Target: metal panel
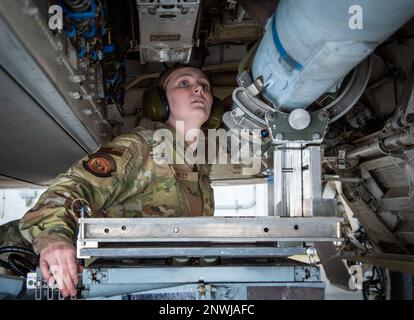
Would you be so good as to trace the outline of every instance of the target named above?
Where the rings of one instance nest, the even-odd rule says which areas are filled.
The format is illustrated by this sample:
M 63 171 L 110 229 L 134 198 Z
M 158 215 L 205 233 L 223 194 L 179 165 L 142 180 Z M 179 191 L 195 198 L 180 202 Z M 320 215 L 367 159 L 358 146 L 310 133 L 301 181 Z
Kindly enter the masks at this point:
M 323 300 L 325 295 L 325 290 L 322 283 L 317 285 L 305 287 L 293 284 L 284 286 L 269 286 L 265 287 L 261 286 L 247 286 L 247 299 L 250 300 Z
M 85 151 L 54 121 L 48 115 L 28 94 L 0 68 L 0 117 L 2 121 L 0 127 L 0 174 L 21 180 L 36 183 L 47 181 L 68 168 L 77 160 L 85 155 Z M 7 186 L 17 186 L 13 181 L 6 181 Z
M 67 56 L 71 46 L 64 39 L 62 34 L 52 32 L 48 27 L 45 15 L 32 1 L 12 0 L 0 1 L 0 60 L 2 71 L 1 103 L 2 137 L 0 148 L 9 152 L 2 152 L 2 169 L 0 173 L 6 176 L 36 183 L 42 183 L 53 178 L 66 169 L 87 152 L 91 152 L 108 139 L 111 128 L 103 117 L 101 108 L 97 102 L 97 91 L 99 75 L 97 69 L 84 67 L 80 69 L 70 63 Z M 94 85 L 95 89 L 89 86 Z
M 306 146 L 301 143 L 288 143 L 283 145 L 277 146 L 273 154 L 273 165 L 274 179 L 277 183 L 272 182 L 268 189 L 269 195 L 269 216 L 274 210 L 274 215 L 279 216 L 302 217 L 300 216 L 313 217 L 325 217 L 336 216 L 337 212 L 337 204 L 335 199 L 322 199 L 322 190 L 321 181 L 322 177 L 321 168 L 321 150 L 320 146 Z
M 137 0 L 137 5 L 139 17 L 140 37 L 140 49 L 141 63 L 153 61 L 158 62 L 188 62 L 191 56 L 192 48 L 194 44 L 193 37 L 196 22 L 200 3 L 199 0 L 184 1 L 170 0 L 157 0 L 153 1 L 145 0 Z
M 315 283 L 245 283 L 238 284 L 232 283 L 208 284 L 201 287 L 197 284 L 185 285 L 142 291 L 138 293 L 133 293 L 110 297 L 110 299 L 119 300 L 212 300 L 324 300 L 324 283 Z
M 117 242 L 129 242 L 134 241 L 147 242 L 168 241 L 166 242 L 197 241 L 242 242 L 269 241 L 330 241 L 339 239 L 337 228 L 338 224 L 344 220 L 340 218 L 325 217 L 311 218 L 285 218 L 265 217 L 241 218 L 197 217 L 195 218 L 144 218 L 136 219 L 132 218 L 86 219 L 79 219 L 80 227 L 79 243 L 86 241 Z
M 112 268 L 90 269 L 84 272 L 82 282 L 85 285 L 97 283 L 96 279 L 99 279 L 99 283 L 104 284 L 150 284 L 164 284 L 164 286 L 169 284 L 192 283 L 198 283 L 200 280 L 206 283 L 217 282 L 244 282 L 247 280 L 250 282 L 295 282 L 295 266 L 274 266 L 270 267 L 254 266 L 249 266 L 245 267 L 239 266 L 229 267 L 216 266 L 212 267 L 147 267 L 125 268 Z
M 175 247 L 160 247 L 118 248 L 105 248 L 88 248 L 80 249 L 80 256 L 103 257 L 117 257 L 152 258 L 175 257 L 213 257 L 217 256 L 222 257 L 242 257 L 246 258 L 251 257 L 283 257 L 295 255 L 306 255 L 306 248 L 286 248 L 264 247 Z
M 275 161 L 274 164 L 275 180 L 278 181 L 274 196 L 276 209 L 276 215 L 285 216 L 302 216 L 303 212 L 302 201 L 303 197 L 302 193 L 303 189 L 302 172 L 302 145 L 290 143 L 276 149 L 274 157 Z
M 151 290 L 155 292 L 172 293 L 182 292 L 183 286 L 193 284 L 197 285 L 197 288 L 190 288 L 190 292 L 196 293 L 199 299 L 203 290 L 203 299 L 219 299 L 224 297 L 224 291 L 215 296 L 209 288 L 216 288 L 215 292 L 227 289 L 240 291 L 241 296 L 233 293 L 226 298 L 231 299 L 241 298 L 245 299 L 248 286 L 256 287 L 261 286 L 294 286 L 324 288 L 324 284 L 320 282 L 320 273 L 318 268 L 311 266 L 292 266 L 230 266 L 224 267 L 220 266 L 210 267 L 151 267 L 90 269 L 83 271 L 82 282 L 85 289 L 84 293 L 86 297 L 110 296 Z
M 338 254 L 337 250 L 332 242 L 319 242 L 314 244 L 317 250 L 319 259 L 321 260 L 327 278 L 331 284 L 347 291 L 351 291 L 349 284 L 350 275 L 343 261 L 338 255 L 338 258 L 331 258 Z
M 73 68 L 64 52 L 65 46 L 59 35 L 54 35 L 48 27 L 38 9 L 32 1 L 0 1 L 0 44 L 0 61 L 2 66 L 63 128 L 68 131 L 85 150 L 90 151 L 95 150 L 101 140 L 100 133 L 105 130 L 109 133 L 110 125 L 103 119 L 92 92 L 74 78 L 81 75 L 81 71 Z M 92 96 L 81 100 L 73 98 L 76 94 L 83 97 Z M 93 111 L 90 115 L 85 114 L 82 109 Z
M 21 291 L 23 288 L 24 281 L 22 278 L 18 277 L 11 276 L 5 275 L 0 275 L 0 300 L 5 299 L 12 299 L 16 297 Z

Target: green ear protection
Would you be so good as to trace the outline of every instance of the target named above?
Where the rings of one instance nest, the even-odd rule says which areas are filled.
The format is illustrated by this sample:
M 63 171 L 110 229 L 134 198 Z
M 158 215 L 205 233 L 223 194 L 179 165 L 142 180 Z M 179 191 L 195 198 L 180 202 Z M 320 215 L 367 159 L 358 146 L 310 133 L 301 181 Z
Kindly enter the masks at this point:
M 184 64 L 178 63 L 170 68 L 163 71 L 157 80 L 156 86 L 149 89 L 144 92 L 143 99 L 143 111 L 145 116 L 154 121 L 159 121 L 164 122 L 168 120 L 170 114 L 170 110 L 168 100 L 164 89 L 170 75 L 177 70 L 188 67 L 195 68 L 188 64 Z
M 143 111 L 145 116 L 154 121 L 159 121 L 164 122 L 168 120 L 170 113 L 169 105 L 167 97 L 163 89 L 159 87 L 155 87 L 145 91 L 143 97 Z

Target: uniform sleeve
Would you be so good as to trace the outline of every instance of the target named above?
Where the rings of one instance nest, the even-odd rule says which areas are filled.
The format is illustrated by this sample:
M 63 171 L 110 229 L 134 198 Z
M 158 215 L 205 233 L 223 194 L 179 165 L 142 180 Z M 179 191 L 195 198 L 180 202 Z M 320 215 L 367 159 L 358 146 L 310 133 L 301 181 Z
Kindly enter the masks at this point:
M 54 181 L 51 187 L 44 192 L 34 207 L 21 218 L 19 227 L 24 238 L 33 244 L 34 249 L 38 254 L 44 248 L 54 243 L 61 242 L 74 244 L 78 230 L 78 209 L 85 204 L 91 208 L 92 214 L 110 206 L 115 200 L 121 201 L 143 190 L 152 178 L 149 166 L 149 148 L 146 139 L 138 133 L 133 133 L 115 138 L 111 143 L 80 160 L 65 173 L 58 176 Z

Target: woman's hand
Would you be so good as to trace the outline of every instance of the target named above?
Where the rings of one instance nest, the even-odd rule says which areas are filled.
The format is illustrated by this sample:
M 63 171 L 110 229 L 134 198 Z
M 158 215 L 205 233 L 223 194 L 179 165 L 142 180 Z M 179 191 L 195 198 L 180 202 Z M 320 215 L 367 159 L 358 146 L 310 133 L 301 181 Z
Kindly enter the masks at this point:
M 76 248 L 71 244 L 59 242 L 46 247 L 40 252 L 40 267 L 44 278 L 48 283 L 49 285 L 53 285 L 56 281 L 63 297 L 71 296 L 72 297 L 76 296 L 77 292 L 76 287 L 78 283 L 78 271 L 81 272 L 81 266 L 78 265 L 76 257 Z

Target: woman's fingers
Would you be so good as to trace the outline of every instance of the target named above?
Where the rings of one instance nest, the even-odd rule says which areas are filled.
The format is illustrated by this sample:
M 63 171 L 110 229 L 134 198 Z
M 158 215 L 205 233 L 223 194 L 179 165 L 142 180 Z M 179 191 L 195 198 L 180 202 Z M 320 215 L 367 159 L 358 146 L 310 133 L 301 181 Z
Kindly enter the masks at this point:
M 40 268 L 44 279 L 48 282 L 50 281 L 51 275 L 49 271 L 49 265 L 47 261 L 45 260 L 40 260 Z
M 43 249 L 40 254 L 41 268 L 42 274 L 49 284 L 52 284 L 56 281 L 63 297 L 76 296 L 77 291 L 76 287 L 78 280 L 77 275 L 76 249 L 72 244 L 60 243 L 49 246 Z
M 68 296 L 68 291 L 64 283 L 62 275 L 62 269 L 58 261 L 55 256 L 51 256 L 49 255 L 45 257 L 45 259 L 48 263 L 49 267 L 49 271 L 51 275 L 50 279 L 49 280 L 49 285 L 53 285 L 56 280 L 59 289 L 64 297 Z
M 74 285 L 77 286 L 78 282 L 78 264 L 75 256 L 71 256 L 73 257 L 69 257 L 66 262 L 68 267 L 69 273 L 70 276 Z
M 73 296 L 76 295 L 76 288 L 74 284 L 70 275 L 68 267 L 67 260 L 70 259 L 67 252 L 64 252 L 66 253 L 62 256 L 58 258 L 59 270 L 60 270 L 59 275 L 61 279 L 63 284 L 63 288 L 66 292 L 68 294 L 64 295 L 65 297 L 69 295 Z

